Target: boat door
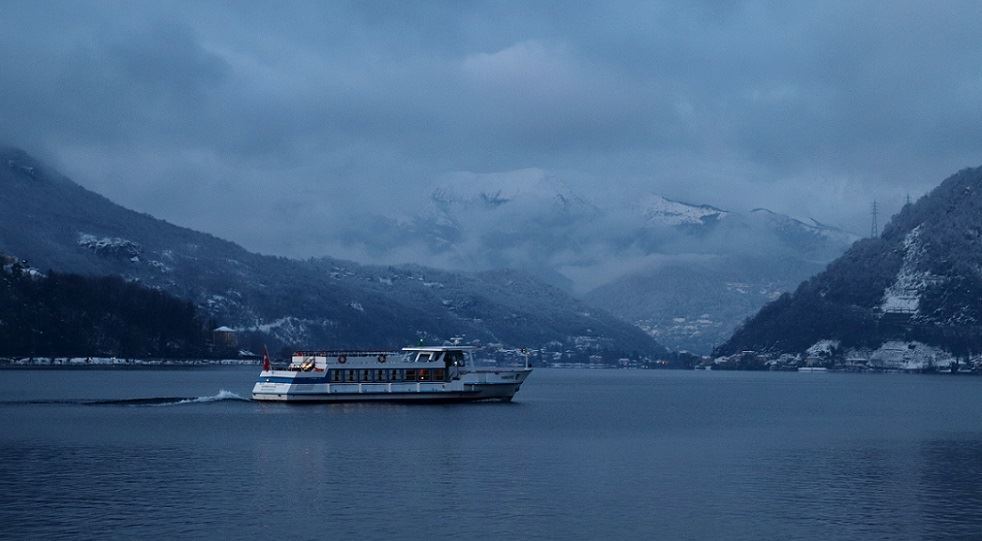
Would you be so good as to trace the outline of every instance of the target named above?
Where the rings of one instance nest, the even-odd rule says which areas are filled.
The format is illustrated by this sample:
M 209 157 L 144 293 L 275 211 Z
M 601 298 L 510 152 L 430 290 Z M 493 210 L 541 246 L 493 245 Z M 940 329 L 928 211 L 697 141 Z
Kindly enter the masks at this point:
M 461 370 L 464 365 L 464 356 L 462 351 L 447 351 L 444 355 L 444 361 L 449 381 L 459 379 Z

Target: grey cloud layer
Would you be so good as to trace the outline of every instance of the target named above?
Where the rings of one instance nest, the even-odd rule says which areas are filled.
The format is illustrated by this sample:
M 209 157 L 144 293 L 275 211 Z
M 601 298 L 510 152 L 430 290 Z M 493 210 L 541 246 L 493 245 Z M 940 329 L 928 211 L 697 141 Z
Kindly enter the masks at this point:
M 982 163 L 982 40 L 976 38 L 982 12 L 980 3 L 836 2 L 804 3 L 512 3 L 332 3 L 325 8 L 306 3 L 5 3 L 0 21 L 0 139 L 52 158 L 80 182 L 125 204 L 271 252 L 300 256 L 327 253 L 340 244 L 331 234 L 346 213 L 405 206 L 454 170 L 502 174 L 536 167 L 567 179 L 585 193 L 656 191 L 671 196 L 733 208 L 765 206 L 861 229 L 869 199 L 876 197 L 896 207 L 906 192 L 920 193 L 957 168 Z

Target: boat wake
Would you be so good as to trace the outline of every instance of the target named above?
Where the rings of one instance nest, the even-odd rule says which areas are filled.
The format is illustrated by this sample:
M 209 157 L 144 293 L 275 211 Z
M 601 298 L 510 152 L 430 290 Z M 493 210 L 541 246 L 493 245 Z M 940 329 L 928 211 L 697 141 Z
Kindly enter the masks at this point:
M 236 401 L 249 402 L 250 400 L 230 391 L 222 389 L 216 395 L 193 397 L 159 397 L 112 399 L 63 399 L 41 400 L 9 401 L 0 401 L 1 405 L 28 405 L 32 404 L 65 405 L 110 406 L 170 406 L 209 403 L 227 401 Z
M 245 398 L 233 392 L 222 389 L 215 395 L 190 398 L 185 398 L 175 402 L 162 403 L 157 405 L 176 405 L 202 403 L 206 403 L 224 401 L 241 401 L 248 402 L 252 399 Z

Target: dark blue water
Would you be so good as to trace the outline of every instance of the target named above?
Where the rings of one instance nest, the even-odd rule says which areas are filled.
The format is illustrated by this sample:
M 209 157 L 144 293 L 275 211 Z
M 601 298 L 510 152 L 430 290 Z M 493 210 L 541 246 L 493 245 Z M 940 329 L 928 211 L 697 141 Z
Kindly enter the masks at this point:
M 469 538 L 851 539 L 982 539 L 982 378 L 892 375 L 536 370 L 512 404 L 430 405 L 281 405 L 230 399 L 176 403 L 182 398 L 216 396 L 222 388 L 247 398 L 256 369 L 231 368 L 170 371 L 0 371 L 0 536 L 11 538 L 255 537 L 296 538 Z M 111 400 L 160 398 L 146 403 Z

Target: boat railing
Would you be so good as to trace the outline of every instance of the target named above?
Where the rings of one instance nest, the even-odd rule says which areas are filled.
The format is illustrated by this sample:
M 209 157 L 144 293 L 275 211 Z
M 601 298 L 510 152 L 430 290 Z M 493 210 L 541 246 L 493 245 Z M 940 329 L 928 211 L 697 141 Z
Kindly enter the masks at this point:
M 390 355 L 402 354 L 403 352 L 399 350 L 301 350 L 293 352 L 293 356 L 301 356 L 305 357 L 316 356 L 328 357 L 337 356 L 367 356 Z

